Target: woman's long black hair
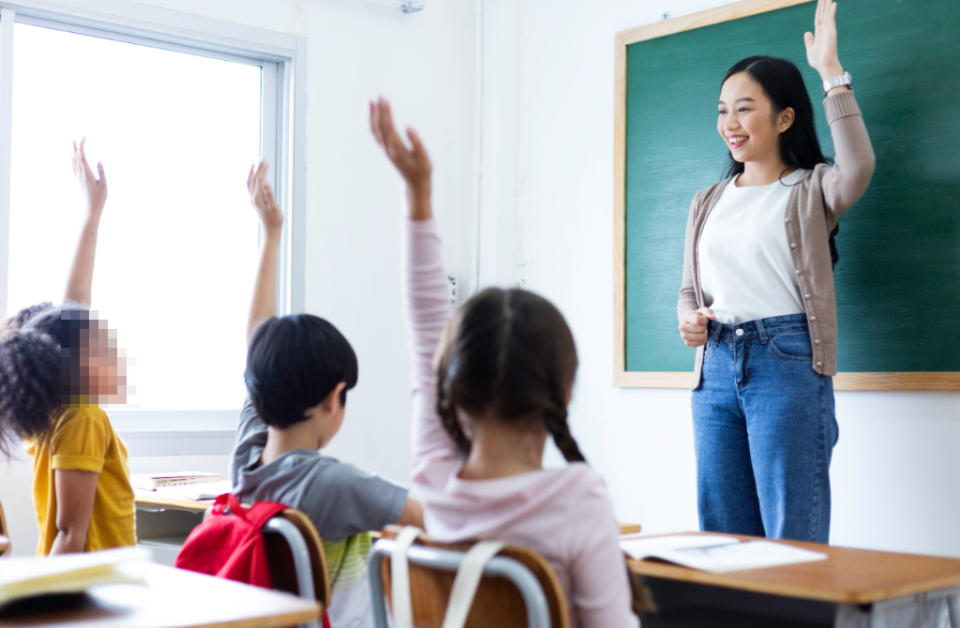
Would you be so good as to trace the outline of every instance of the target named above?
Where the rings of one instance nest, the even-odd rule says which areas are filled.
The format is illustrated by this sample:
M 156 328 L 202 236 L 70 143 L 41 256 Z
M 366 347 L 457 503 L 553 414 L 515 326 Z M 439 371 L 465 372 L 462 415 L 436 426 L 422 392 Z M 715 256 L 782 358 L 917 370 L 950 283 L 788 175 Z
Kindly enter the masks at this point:
M 544 298 L 524 290 L 490 288 L 479 293 L 463 305 L 447 334 L 437 367 L 437 410 L 448 433 L 465 454 L 469 453 L 471 444 L 457 418 L 458 408 L 478 420 L 490 414 L 503 421 L 520 422 L 541 422 L 552 436 L 559 450 L 569 462 L 585 460 L 570 431 L 567 420 L 567 401 L 578 365 L 577 352 L 571 331 L 557 308 Z
M 788 167 L 812 170 L 817 164 L 828 163 L 822 151 L 816 132 L 813 107 L 801 73 L 794 63 L 788 60 L 766 56 L 752 56 L 739 61 L 729 69 L 723 79 L 722 85 L 734 74 L 745 72 L 761 86 L 778 113 L 788 108 L 794 108 L 795 116 L 793 124 L 780 135 L 780 156 Z M 731 151 L 724 178 L 729 178 L 744 172 L 744 163 L 735 160 Z M 834 267 L 839 259 L 835 238 L 839 230 L 838 224 L 831 233 L 829 243 L 832 262 Z

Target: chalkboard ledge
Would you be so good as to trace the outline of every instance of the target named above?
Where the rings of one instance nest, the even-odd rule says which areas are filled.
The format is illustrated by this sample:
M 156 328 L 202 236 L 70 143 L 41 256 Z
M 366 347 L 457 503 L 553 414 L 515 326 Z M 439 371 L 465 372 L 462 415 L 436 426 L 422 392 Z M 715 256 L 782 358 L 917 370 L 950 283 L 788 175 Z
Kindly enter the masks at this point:
M 838 374 L 834 379 L 834 390 L 871 390 L 875 391 L 890 390 L 913 391 L 960 391 L 960 373 L 956 372 L 849 372 Z M 620 372 L 615 374 L 614 386 L 624 388 L 690 388 L 693 376 L 693 372 Z

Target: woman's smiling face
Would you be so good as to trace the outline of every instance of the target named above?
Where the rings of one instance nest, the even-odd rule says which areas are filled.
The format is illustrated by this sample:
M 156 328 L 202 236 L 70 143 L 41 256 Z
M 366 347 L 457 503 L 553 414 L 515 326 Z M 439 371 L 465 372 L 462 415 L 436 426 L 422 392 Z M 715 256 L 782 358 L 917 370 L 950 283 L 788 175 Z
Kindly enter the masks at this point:
M 779 158 L 779 135 L 789 127 L 793 120 L 792 109 L 777 113 L 772 103 L 760 85 L 746 72 L 740 72 L 729 77 L 723 84 L 719 101 L 717 129 L 735 160 L 739 162 L 762 161 Z M 789 111 L 789 120 L 782 119 Z

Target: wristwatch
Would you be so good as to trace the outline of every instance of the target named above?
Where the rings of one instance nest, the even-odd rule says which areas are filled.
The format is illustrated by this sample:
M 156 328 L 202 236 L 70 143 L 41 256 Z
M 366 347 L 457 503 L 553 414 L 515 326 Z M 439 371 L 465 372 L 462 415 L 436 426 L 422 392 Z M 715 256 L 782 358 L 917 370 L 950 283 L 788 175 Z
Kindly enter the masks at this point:
M 826 96 L 831 89 L 844 85 L 852 87 L 852 78 L 849 72 L 845 72 L 841 75 L 833 78 L 822 83 L 823 94 Z

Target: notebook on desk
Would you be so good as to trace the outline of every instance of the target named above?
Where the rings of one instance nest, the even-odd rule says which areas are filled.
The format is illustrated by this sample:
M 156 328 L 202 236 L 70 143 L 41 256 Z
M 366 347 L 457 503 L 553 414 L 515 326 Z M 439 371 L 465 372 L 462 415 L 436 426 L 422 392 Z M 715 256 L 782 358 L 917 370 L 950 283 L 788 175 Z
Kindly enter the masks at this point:
M 222 478 L 221 474 L 217 473 L 197 472 L 178 472 L 176 473 L 163 473 L 131 474 L 131 480 L 132 488 L 146 490 L 155 490 L 160 487 L 167 486 L 174 486 L 201 483 L 213 483 L 220 482 Z
M 232 492 L 232 486 L 230 481 L 218 481 L 214 482 L 208 482 L 159 486 L 155 491 L 157 494 L 189 500 L 199 501 L 212 500 L 222 494 Z
M 737 538 L 723 535 L 705 535 L 680 535 L 626 539 L 620 542 L 621 549 L 636 560 L 651 558 L 673 563 L 686 567 L 717 573 L 761 568 L 823 560 L 827 560 L 827 555 L 772 541 L 741 541 Z
M 81 593 L 97 585 L 125 583 L 144 584 L 143 577 L 130 567 L 149 559 L 150 552 L 142 548 L 120 548 L 100 551 L 39 558 L 14 558 L 4 559 L 0 575 L 0 607 L 10 602 L 32 596 L 66 593 Z

